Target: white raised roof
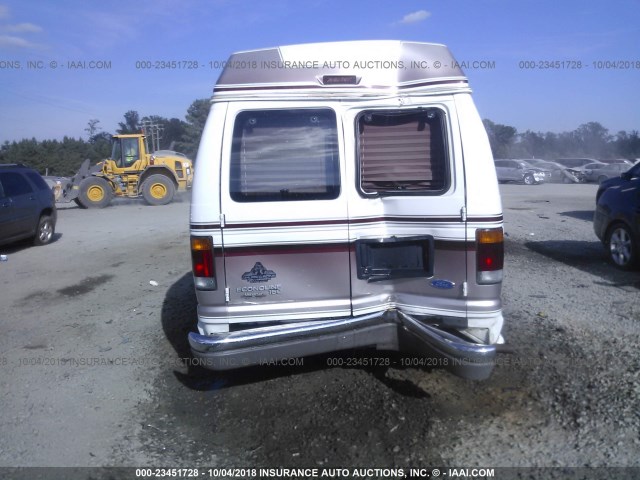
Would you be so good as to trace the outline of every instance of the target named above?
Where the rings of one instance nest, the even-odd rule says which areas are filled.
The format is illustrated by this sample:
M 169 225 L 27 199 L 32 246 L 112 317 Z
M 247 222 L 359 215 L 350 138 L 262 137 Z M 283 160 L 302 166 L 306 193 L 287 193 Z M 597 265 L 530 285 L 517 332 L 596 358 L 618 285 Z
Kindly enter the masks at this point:
M 218 95 L 248 93 L 263 90 L 279 91 L 304 90 L 321 90 L 326 93 L 356 91 L 418 88 L 443 86 L 468 89 L 468 82 L 460 67 L 446 46 L 439 44 L 382 40 L 321 43 L 294 45 L 234 53 L 229 58 L 214 89 L 214 97 Z

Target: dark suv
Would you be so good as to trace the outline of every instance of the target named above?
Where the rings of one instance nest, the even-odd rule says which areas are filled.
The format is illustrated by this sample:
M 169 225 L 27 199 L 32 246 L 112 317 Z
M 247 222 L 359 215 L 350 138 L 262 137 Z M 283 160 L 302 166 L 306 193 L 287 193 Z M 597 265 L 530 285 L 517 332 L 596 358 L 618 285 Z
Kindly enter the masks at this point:
M 0 245 L 9 243 L 27 238 L 33 238 L 34 245 L 43 245 L 50 242 L 54 234 L 57 215 L 53 193 L 39 173 L 21 164 L 0 164 Z
M 640 265 L 640 162 L 626 172 L 617 177 L 605 181 L 600 185 L 596 197 L 596 208 L 594 216 L 594 230 L 599 239 L 604 243 L 610 260 L 618 267 L 622 269 L 631 269 Z

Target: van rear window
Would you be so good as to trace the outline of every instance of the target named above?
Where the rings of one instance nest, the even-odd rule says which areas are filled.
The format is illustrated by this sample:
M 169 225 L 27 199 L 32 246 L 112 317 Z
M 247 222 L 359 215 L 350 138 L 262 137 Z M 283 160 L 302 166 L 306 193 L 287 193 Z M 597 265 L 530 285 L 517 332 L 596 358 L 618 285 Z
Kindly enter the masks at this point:
M 444 123 L 444 112 L 438 109 L 427 110 L 375 111 L 364 111 L 357 117 L 359 173 L 359 187 L 361 192 L 367 195 L 385 195 L 436 194 L 447 190 L 449 176 Z
M 316 200 L 337 198 L 340 191 L 339 160 L 335 112 L 329 109 L 297 109 L 293 110 L 277 110 L 243 111 L 235 119 L 231 160 L 230 194 L 233 200 L 240 202 Z

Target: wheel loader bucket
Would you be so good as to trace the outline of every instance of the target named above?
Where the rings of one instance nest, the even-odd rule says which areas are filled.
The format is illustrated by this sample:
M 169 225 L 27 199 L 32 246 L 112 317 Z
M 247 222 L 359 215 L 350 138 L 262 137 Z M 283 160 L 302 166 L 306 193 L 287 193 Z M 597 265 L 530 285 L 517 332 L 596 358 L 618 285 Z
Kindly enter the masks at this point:
M 80 192 L 80 183 L 87 177 L 92 175 L 96 171 L 100 170 L 99 166 L 90 167 L 90 159 L 86 159 L 81 165 L 77 173 L 71 178 L 67 184 L 63 186 L 62 193 L 58 202 L 69 202 L 77 198 Z

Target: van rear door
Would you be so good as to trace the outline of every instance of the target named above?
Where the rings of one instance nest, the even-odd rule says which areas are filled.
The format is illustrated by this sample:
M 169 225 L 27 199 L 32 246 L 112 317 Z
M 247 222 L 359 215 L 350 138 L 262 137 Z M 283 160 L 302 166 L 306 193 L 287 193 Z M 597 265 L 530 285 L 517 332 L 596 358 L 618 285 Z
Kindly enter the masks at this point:
M 352 308 L 355 316 L 395 307 L 414 315 L 434 318 L 434 323 L 447 321 L 452 326 L 463 326 L 466 321 L 467 253 L 469 249 L 466 237 L 465 181 L 460 139 L 453 101 L 446 98 L 426 104 L 408 98 L 399 103 L 398 99 L 365 107 L 359 105 L 345 113 L 345 130 L 353 128 L 355 135 L 347 140 L 344 151 L 353 153 L 353 170 L 348 170 L 356 191 L 349 201 L 350 238 L 355 247 L 352 257 Z
M 275 322 L 350 316 L 350 292 L 347 202 L 343 186 L 344 163 L 340 161 L 344 143 L 335 110 L 296 102 L 256 102 L 255 107 L 230 103 L 224 131 L 234 133 L 224 138 L 220 188 L 223 225 L 223 249 L 229 318 L 246 323 L 263 320 Z

